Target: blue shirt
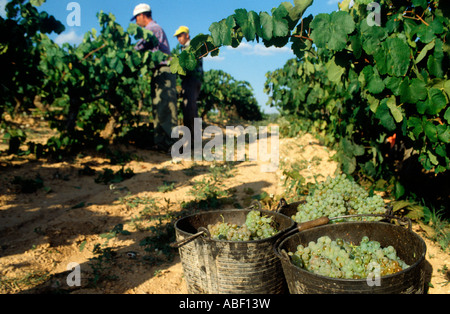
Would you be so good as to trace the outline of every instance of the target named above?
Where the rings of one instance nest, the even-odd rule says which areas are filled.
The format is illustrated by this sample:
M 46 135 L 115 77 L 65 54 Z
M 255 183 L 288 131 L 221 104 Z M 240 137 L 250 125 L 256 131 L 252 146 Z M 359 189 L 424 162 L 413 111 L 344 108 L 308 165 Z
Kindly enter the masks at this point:
M 137 43 L 136 48 L 138 50 L 147 50 L 147 49 L 153 52 L 158 51 L 158 50 L 168 55 L 171 55 L 170 45 L 169 44 L 168 39 L 163 29 L 154 21 L 152 21 L 144 28 L 152 32 L 157 39 L 158 39 L 159 45 L 155 47 L 151 47 L 142 39 Z M 160 64 L 163 65 L 167 65 L 169 61 L 164 61 Z

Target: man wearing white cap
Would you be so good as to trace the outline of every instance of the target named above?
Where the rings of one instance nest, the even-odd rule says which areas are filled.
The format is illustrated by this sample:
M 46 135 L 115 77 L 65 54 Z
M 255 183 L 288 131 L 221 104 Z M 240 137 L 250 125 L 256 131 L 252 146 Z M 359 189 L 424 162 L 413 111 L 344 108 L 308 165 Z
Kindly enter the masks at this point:
M 151 91 L 153 106 L 154 128 L 155 135 L 154 140 L 154 145 L 153 149 L 160 151 L 169 152 L 170 148 L 173 143 L 171 136 L 172 129 L 178 125 L 177 116 L 177 103 L 176 80 L 176 75 L 172 74 L 167 60 L 163 61 L 154 69 L 151 84 Z M 138 25 L 146 29 L 151 31 L 158 40 L 159 45 L 155 46 L 142 40 L 137 43 L 136 50 L 149 50 L 153 52 L 160 51 L 170 56 L 171 52 L 167 37 L 163 29 L 153 20 L 151 8 L 148 4 L 139 4 L 134 9 L 132 21 L 135 20 Z
M 185 76 L 181 76 L 182 81 L 183 111 L 183 122 L 186 127 L 188 127 L 191 132 L 191 143 L 193 143 L 194 137 L 194 119 L 198 117 L 198 110 L 197 101 L 200 94 L 203 74 L 203 70 L 202 61 L 200 60 L 197 68 L 193 71 L 188 71 Z M 177 30 L 174 35 L 182 46 L 182 50 L 186 49 L 190 43 L 190 31 L 188 27 L 184 26 L 180 26 Z

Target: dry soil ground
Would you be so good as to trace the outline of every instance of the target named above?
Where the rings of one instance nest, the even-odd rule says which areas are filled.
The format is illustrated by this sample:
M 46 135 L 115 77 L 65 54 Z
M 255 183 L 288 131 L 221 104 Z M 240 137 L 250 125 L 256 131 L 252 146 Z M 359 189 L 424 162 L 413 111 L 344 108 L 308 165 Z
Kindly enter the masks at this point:
M 125 169 L 131 169 L 136 175 L 119 183 L 96 183 L 95 179 L 107 168 L 118 171 L 122 166 L 112 165 L 107 157 L 90 154 L 79 155 L 70 162 L 56 162 L 24 156 L 1 155 L 0 164 L 0 294 L 30 293 L 51 293 L 58 292 L 83 294 L 87 293 L 110 294 L 183 294 L 187 292 L 180 261 L 177 252 L 173 250 L 173 259 L 167 259 L 163 249 L 155 250 L 146 240 L 159 236 L 159 244 L 164 240 L 165 223 L 188 213 L 181 205 L 198 199 L 198 194 L 192 192 L 196 181 L 208 180 L 211 176 L 213 163 L 188 161 L 174 162 L 170 156 L 150 151 L 128 147 L 127 151 L 134 159 L 126 163 Z M 261 173 L 261 162 L 244 162 L 233 164 L 232 169 L 224 169 L 220 189 L 228 191 L 231 196 L 221 207 L 232 208 L 238 204 L 244 207 L 248 205 L 251 198 L 265 195 L 265 209 L 274 209 L 279 198 L 285 195 L 282 169 L 294 163 L 303 163 L 301 174 L 309 180 L 324 178 L 335 173 L 336 165 L 330 158 L 332 152 L 317 143 L 311 135 L 305 135 L 295 139 L 281 139 L 281 168 L 275 173 Z M 450 293 L 450 285 L 442 270 L 450 266 L 450 257 L 426 238 L 427 248 L 427 259 L 430 264 L 431 285 L 428 293 Z M 13 182 L 15 177 L 34 179 L 39 174 L 44 185 L 32 194 L 21 193 Z M 78 263 L 81 268 L 81 287 L 68 287 L 67 282 L 69 263 Z M 86 173 L 86 169 L 96 170 L 94 175 Z M 415 225 L 415 232 L 424 235 Z M 220 162 L 214 167 L 223 167 Z

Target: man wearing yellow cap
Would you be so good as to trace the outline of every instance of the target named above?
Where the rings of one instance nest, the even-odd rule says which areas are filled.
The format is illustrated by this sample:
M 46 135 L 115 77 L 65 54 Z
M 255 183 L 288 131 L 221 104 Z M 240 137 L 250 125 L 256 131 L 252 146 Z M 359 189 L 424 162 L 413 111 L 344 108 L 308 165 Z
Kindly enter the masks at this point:
M 194 119 L 198 117 L 198 110 L 197 101 L 200 94 L 201 89 L 201 85 L 203 74 L 203 70 L 202 61 L 200 60 L 197 68 L 193 71 L 188 71 L 185 76 L 181 76 L 182 81 L 183 111 L 183 122 L 186 127 L 188 127 L 191 132 L 191 142 L 193 146 L 194 134 Z M 174 35 L 182 46 L 182 50 L 186 49 L 190 43 L 190 32 L 188 27 L 184 26 L 180 26 Z
M 167 60 L 160 63 L 153 71 L 153 75 L 151 83 L 151 91 L 153 106 L 154 128 L 155 135 L 154 138 L 154 145 L 153 149 L 168 153 L 173 142 L 171 135 L 173 128 L 177 126 L 178 122 L 177 117 L 177 103 L 176 80 L 176 75 L 172 74 Z M 132 21 L 135 20 L 138 25 L 146 29 L 151 31 L 158 40 L 159 45 L 155 47 L 153 45 L 142 40 L 137 43 L 136 50 L 149 50 L 153 52 L 160 51 L 170 56 L 171 52 L 167 37 L 163 29 L 153 20 L 151 7 L 147 4 L 139 4 L 134 9 Z

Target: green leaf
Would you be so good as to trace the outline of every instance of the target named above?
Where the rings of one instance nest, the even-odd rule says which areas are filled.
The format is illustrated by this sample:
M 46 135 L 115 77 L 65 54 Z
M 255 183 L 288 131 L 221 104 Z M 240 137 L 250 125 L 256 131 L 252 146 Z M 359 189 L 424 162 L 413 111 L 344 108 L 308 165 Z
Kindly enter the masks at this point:
M 327 72 L 328 79 L 332 82 L 336 83 L 340 82 L 342 75 L 345 73 L 346 69 L 336 64 L 335 59 L 335 57 L 334 57 L 326 64 Z
M 403 185 L 398 181 L 396 181 L 394 189 L 395 192 L 394 193 L 395 199 L 400 199 L 405 193 L 405 189 Z
M 370 94 L 367 94 L 366 97 L 369 104 L 369 109 L 374 113 L 376 113 L 379 105 L 380 104 L 380 100 Z
M 444 117 L 447 121 L 448 124 L 450 124 L 450 106 L 449 106 L 446 111 L 444 115 Z
M 396 125 L 394 120 L 391 114 L 391 112 L 388 106 L 387 105 L 388 99 L 383 99 L 380 103 L 376 113 L 376 117 L 380 120 L 381 125 L 385 127 L 386 129 L 390 131 L 394 131 L 396 129 Z
M 360 76 L 360 80 L 362 84 L 366 87 L 369 92 L 373 94 L 378 94 L 382 92 L 385 88 L 385 84 L 381 78 L 377 70 L 373 67 L 369 65 L 364 68 Z
M 116 71 L 119 75 L 122 74 L 123 70 L 124 70 L 124 66 L 120 59 L 117 57 L 116 57 L 112 59 L 109 64 L 110 68 Z
M 435 41 L 432 41 L 425 46 L 417 57 L 415 61 L 417 65 L 426 55 L 427 55 L 428 51 L 432 50 L 435 46 Z
M 450 97 L 450 80 L 446 80 L 448 81 L 445 81 L 443 88 L 446 93 L 449 99 Z
M 426 101 L 421 101 L 417 102 L 416 106 L 417 110 L 418 113 L 422 115 L 425 114 L 426 111 L 429 106 L 429 99 L 424 100 Z
M 396 100 L 395 96 L 392 96 L 388 99 L 387 104 L 387 105 L 390 110 L 392 115 L 397 123 L 399 123 L 403 121 L 403 115 L 401 111 L 397 106 L 396 104 Z
M 170 66 L 171 72 L 175 74 L 176 73 L 180 75 L 186 76 L 186 72 L 180 65 L 178 56 L 172 56 L 172 58 L 170 62 Z
M 347 174 L 351 174 L 355 172 L 357 163 L 355 157 L 351 157 L 344 155 L 342 156 L 341 157 L 342 167 L 342 171 Z
M 426 99 L 427 95 L 427 90 L 426 83 L 419 79 L 415 78 L 413 78 L 410 83 L 408 87 L 408 102 L 413 104 L 418 102 L 418 101 Z
M 416 28 L 416 33 L 418 37 L 419 37 L 421 42 L 425 43 L 429 43 L 434 39 L 436 38 L 435 32 L 434 32 L 433 28 L 422 23 Z
M 185 50 L 180 54 L 179 59 L 179 63 L 182 68 L 187 70 L 190 71 L 194 71 L 196 68 L 198 63 L 196 58 L 194 54 L 188 52 L 188 51 Z
M 410 128 L 413 128 L 412 133 L 414 134 L 416 141 L 419 137 L 423 132 L 422 120 L 420 118 L 416 117 L 410 117 L 407 122 L 407 126 Z
M 445 54 L 446 52 L 448 57 L 448 51 L 445 50 L 449 48 L 448 44 L 444 44 L 444 43 L 441 39 L 437 38 L 434 50 L 433 57 L 433 64 L 430 64 L 430 57 L 427 63 L 428 70 L 430 71 L 430 74 L 435 76 L 439 78 L 443 78 L 445 73 L 444 70 L 445 58 Z
M 301 18 L 306 10 L 313 4 L 313 0 L 294 0 L 294 6 L 289 13 L 291 19 L 295 21 Z
M 416 7 L 423 7 L 421 8 L 426 9 L 428 4 L 428 1 L 426 0 L 412 0 L 413 5 Z
M 272 17 L 266 12 L 261 12 L 260 15 L 260 20 L 262 28 L 262 36 L 264 40 L 271 40 L 273 37 L 273 24 Z
M 289 33 L 288 20 L 287 22 L 286 17 L 290 14 L 282 4 L 278 8 L 273 11 L 273 36 L 276 37 L 284 37 L 288 35 Z
M 437 142 L 438 139 L 437 134 L 437 130 L 435 125 L 430 121 L 424 121 L 423 124 L 425 134 L 430 141 L 434 143 Z
M 394 76 L 402 76 L 406 75 L 410 65 L 410 61 L 411 51 L 409 46 L 404 40 L 397 37 L 389 37 L 383 43 L 382 48 L 377 51 L 374 55 L 376 66 L 380 74 L 384 75 L 387 74 Z
M 447 101 L 445 96 L 441 90 L 435 88 L 431 88 L 428 93 L 430 102 L 429 100 L 428 104 L 427 113 L 434 115 L 438 114 L 439 112 L 447 106 Z
M 374 55 L 376 51 L 378 51 L 382 45 L 388 34 L 384 27 L 377 27 L 369 26 L 366 20 L 362 20 L 360 26 L 361 38 L 362 42 L 362 46 L 365 52 L 370 55 Z
M 231 31 L 232 27 L 228 27 L 230 22 L 228 18 L 228 20 L 223 19 L 225 20 L 223 20 L 219 22 L 215 22 L 210 26 L 209 30 L 213 39 L 214 44 L 217 48 L 223 45 L 226 46 L 231 46 L 232 42 L 232 35 Z
M 289 13 L 286 9 L 282 3 L 278 8 L 272 10 L 272 17 L 266 12 L 260 12 L 260 21 L 262 29 L 261 34 L 264 40 L 264 44 L 268 47 L 273 46 L 280 47 L 284 47 L 289 41 L 290 37 L 288 36 L 290 32 L 288 20 L 289 18 Z
M 318 14 L 311 23 L 312 32 L 311 37 L 318 48 L 327 48 L 331 50 L 340 51 L 344 49 L 347 45 L 348 39 L 348 35 L 354 31 L 356 26 L 350 14 L 344 11 L 340 11 L 327 14 L 324 13 Z
M 44 2 L 45 4 L 46 0 L 30 0 L 30 2 L 33 6 L 38 7 L 40 7 Z
M 434 165 L 438 165 L 439 163 L 439 162 L 436 156 L 430 151 L 427 152 L 430 162 Z
M 384 81 L 386 88 L 387 88 L 392 91 L 393 94 L 397 96 L 400 96 L 401 92 L 401 88 L 400 87 L 402 83 L 402 79 L 399 77 L 397 77 L 387 76 Z
M 438 125 L 437 127 L 438 139 L 443 142 L 448 144 L 449 142 L 450 144 L 450 126 L 448 125 Z
M 259 15 L 253 11 L 248 12 L 244 9 L 237 9 L 235 12 L 235 17 L 237 25 L 240 27 L 246 40 L 253 41 L 257 36 L 261 37 L 261 28 Z

